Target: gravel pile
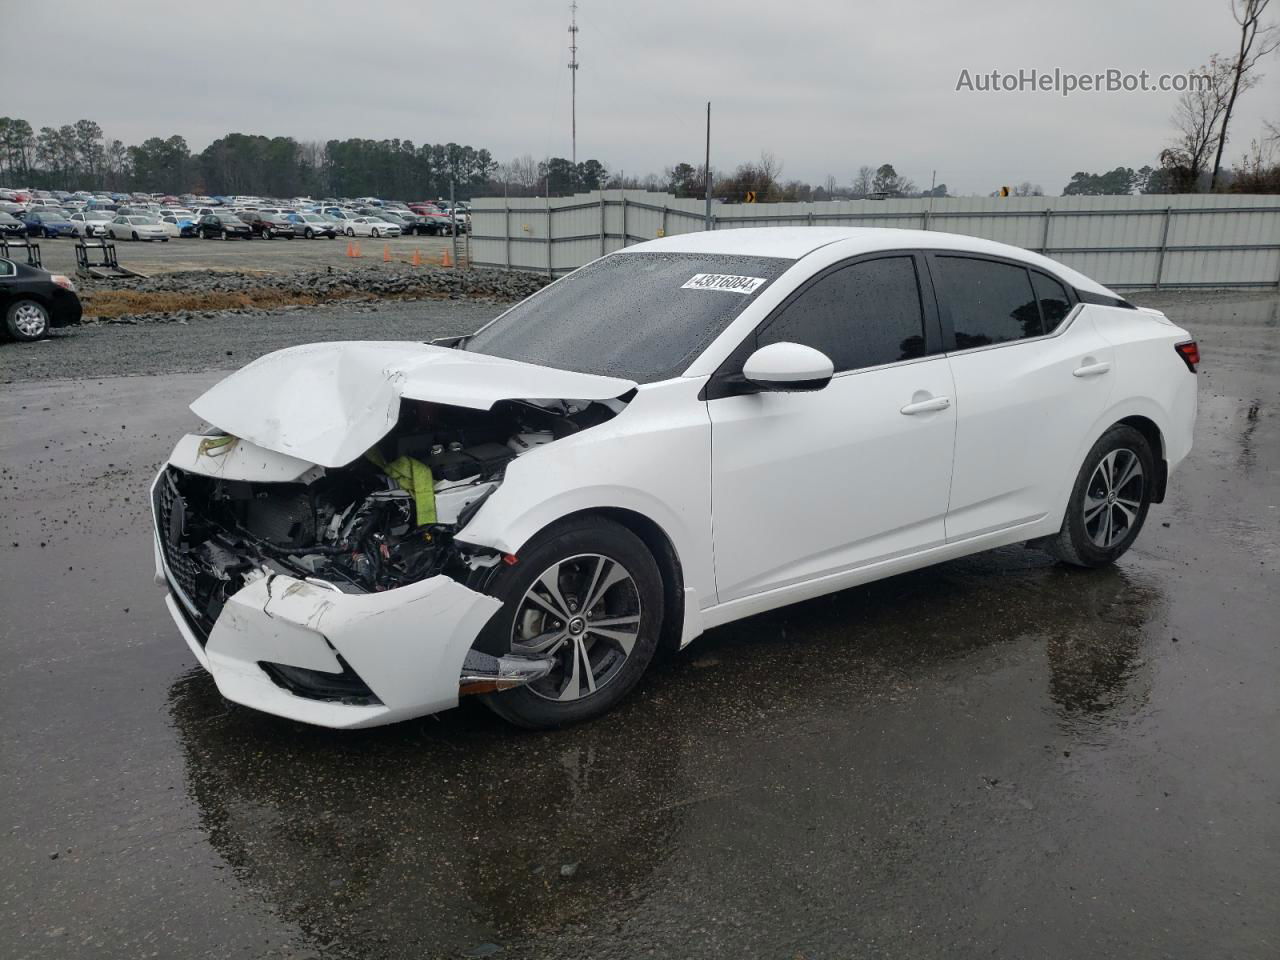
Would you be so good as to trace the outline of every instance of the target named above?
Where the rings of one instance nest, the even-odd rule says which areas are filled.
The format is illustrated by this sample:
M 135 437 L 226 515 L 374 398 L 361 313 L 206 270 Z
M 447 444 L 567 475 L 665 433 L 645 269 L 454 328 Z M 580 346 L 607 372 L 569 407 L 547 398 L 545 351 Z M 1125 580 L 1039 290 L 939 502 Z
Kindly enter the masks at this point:
M 481 268 L 462 270 L 431 266 L 413 267 L 397 263 L 374 263 L 366 266 L 275 274 L 197 271 L 176 272 L 148 278 L 126 278 L 108 281 L 88 279 L 77 281 L 87 316 L 85 322 L 123 324 L 178 322 L 221 315 L 257 316 L 289 309 L 278 302 L 281 296 L 313 297 L 320 301 L 378 299 L 469 300 L 482 303 L 498 303 L 519 301 L 547 284 L 547 279 L 537 274 Z M 96 320 L 93 316 L 95 295 L 109 291 L 125 291 L 144 296 L 150 294 L 198 296 L 212 294 L 242 295 L 250 301 L 261 301 L 264 305 L 212 310 L 144 310 Z

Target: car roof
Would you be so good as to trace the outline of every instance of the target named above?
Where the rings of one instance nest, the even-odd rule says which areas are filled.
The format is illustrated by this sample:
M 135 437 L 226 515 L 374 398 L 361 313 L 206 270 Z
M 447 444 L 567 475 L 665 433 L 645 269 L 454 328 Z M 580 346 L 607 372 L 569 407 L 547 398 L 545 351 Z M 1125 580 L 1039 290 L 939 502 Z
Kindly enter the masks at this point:
M 1025 249 L 973 236 L 932 231 L 869 227 L 762 227 L 718 230 L 680 234 L 626 247 L 621 252 L 688 253 L 775 257 L 797 260 L 821 248 L 840 242 L 843 255 L 853 256 L 885 250 L 914 249 L 950 250 L 1010 258 L 1043 268 L 1079 289 L 1114 297 L 1118 295 L 1101 284 L 1061 263 Z

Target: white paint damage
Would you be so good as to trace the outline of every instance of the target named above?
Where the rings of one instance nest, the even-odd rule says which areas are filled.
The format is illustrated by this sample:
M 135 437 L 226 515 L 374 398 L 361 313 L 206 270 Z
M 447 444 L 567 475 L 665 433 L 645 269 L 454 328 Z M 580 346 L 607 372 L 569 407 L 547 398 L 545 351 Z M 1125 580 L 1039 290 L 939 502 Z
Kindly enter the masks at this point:
M 499 601 L 471 590 L 442 575 L 394 590 L 371 594 L 346 594 L 292 577 L 277 575 L 260 577 L 230 598 L 203 648 L 208 667 L 224 697 L 244 705 L 289 718 L 335 728 L 372 726 L 453 707 L 458 703 L 458 680 L 464 660 L 477 634 L 501 606 Z M 298 697 L 274 683 L 257 664 L 261 662 L 278 663 L 331 673 L 340 673 L 339 654 L 372 689 L 382 704 L 350 705 Z
M 399 414 L 401 399 L 420 400 L 480 410 L 489 409 L 500 400 L 564 399 L 594 401 L 617 398 L 637 386 L 633 381 L 566 371 L 425 344 L 394 342 L 339 342 L 294 347 L 268 354 L 221 381 L 190 405 L 193 412 L 217 428 L 265 449 L 327 467 L 338 467 L 354 461 L 392 429 Z

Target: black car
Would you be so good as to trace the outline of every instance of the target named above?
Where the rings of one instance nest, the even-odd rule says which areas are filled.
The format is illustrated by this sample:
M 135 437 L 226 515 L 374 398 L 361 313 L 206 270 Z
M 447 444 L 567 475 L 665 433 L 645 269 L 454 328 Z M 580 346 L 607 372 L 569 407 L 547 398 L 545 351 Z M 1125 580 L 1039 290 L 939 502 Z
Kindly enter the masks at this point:
M 27 235 L 27 228 L 25 223 L 6 212 L 0 212 L 0 235 L 8 237 L 18 237 L 25 238 Z
M 403 222 L 402 231 L 404 235 L 434 235 L 438 228 L 430 222 L 428 218 L 411 212 L 395 211 L 395 215 Z
M 210 239 L 216 237 L 226 240 L 234 238 L 252 239 L 253 233 L 248 223 L 232 213 L 206 215 L 200 219 L 198 227 L 198 234 L 201 239 Z
M 5 259 L 0 259 L 0 310 L 5 320 L 5 330 L 11 338 L 21 341 L 35 341 L 47 336 L 50 328 L 78 324 L 83 311 L 73 283 L 67 276 L 52 274 L 42 269 Z

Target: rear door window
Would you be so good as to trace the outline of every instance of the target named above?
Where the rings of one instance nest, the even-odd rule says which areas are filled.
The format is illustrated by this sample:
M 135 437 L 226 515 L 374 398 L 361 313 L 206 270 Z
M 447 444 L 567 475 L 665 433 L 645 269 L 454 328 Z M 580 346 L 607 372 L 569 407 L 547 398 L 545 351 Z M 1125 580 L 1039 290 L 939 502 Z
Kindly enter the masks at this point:
M 1007 263 L 966 257 L 942 255 L 934 257 L 940 296 L 949 309 L 956 342 L 956 349 L 960 350 L 1015 341 L 1044 334 L 1040 311 L 1027 268 Z

